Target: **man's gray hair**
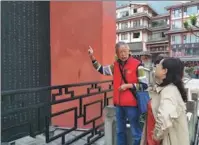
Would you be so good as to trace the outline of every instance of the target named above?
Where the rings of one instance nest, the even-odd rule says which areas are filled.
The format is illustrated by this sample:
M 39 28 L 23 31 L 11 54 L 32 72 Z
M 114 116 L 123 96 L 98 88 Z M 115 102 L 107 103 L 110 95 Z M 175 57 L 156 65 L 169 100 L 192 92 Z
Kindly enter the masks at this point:
M 130 49 L 128 44 L 122 41 L 117 43 L 116 42 L 115 49 L 116 53 L 118 49 L 122 46 L 124 46 L 128 48 L 129 49 Z

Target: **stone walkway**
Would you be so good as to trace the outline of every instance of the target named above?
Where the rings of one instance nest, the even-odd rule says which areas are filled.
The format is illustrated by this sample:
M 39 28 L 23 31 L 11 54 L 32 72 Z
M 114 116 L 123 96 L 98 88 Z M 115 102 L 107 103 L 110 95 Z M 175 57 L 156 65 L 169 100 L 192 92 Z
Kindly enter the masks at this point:
M 56 140 L 49 143 L 45 143 L 45 136 L 42 134 L 38 135 L 37 134 L 36 138 L 33 138 L 29 136 L 13 141 L 11 142 L 15 142 L 15 145 L 62 145 L 61 142 L 61 138 L 56 139 Z M 70 133 L 65 136 L 65 141 L 68 142 L 66 141 L 70 140 L 84 132 L 80 131 L 74 131 Z M 76 141 L 75 143 L 71 144 L 72 145 L 83 145 L 87 143 L 87 136 L 84 137 Z M 91 145 L 105 145 L 104 141 L 104 137 L 101 138 Z M 56 129 L 54 133 L 54 136 L 59 134 L 63 132 L 64 131 L 60 129 Z M 5 143 L 0 144 L 3 145 L 9 145 L 11 144 Z
M 65 138 L 66 143 L 69 139 L 70 140 L 83 133 L 82 131 L 72 131 L 72 132 L 66 135 Z M 70 145 L 83 145 L 87 143 L 87 136 L 91 135 L 90 134 L 80 139 L 74 143 Z M 44 145 L 61 145 L 61 138 L 58 139 L 50 143 Z M 98 140 L 98 141 L 92 144 L 93 145 L 104 145 L 104 137 L 102 137 L 102 138 Z M 56 130 L 54 135 L 60 134 L 62 131 L 60 130 Z M 45 136 L 43 135 L 39 135 L 38 138 L 42 138 L 40 139 L 45 140 Z

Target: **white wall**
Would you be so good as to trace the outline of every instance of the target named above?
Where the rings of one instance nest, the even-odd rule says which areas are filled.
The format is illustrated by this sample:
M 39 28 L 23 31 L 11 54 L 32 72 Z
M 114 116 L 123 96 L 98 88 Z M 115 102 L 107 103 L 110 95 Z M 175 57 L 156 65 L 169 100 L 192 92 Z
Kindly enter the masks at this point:
M 131 26 L 131 21 L 128 21 L 128 28 L 132 27 Z
M 170 23 L 170 19 L 168 17 L 167 24 L 168 26 Z
M 144 26 L 148 26 L 149 22 L 147 20 L 143 20 L 143 24 Z
M 140 13 L 144 12 L 144 8 L 143 7 L 139 7 L 141 8 L 138 8 L 138 13 Z
M 147 51 L 146 42 L 143 42 L 143 51 Z
M 142 26 L 144 23 L 143 19 L 140 19 L 140 25 Z
M 131 20 L 130 23 L 131 23 L 131 27 L 133 27 L 133 20 Z
M 118 41 L 121 41 L 121 34 L 118 34 L 119 38 L 118 36 Z
M 121 23 L 119 23 L 119 29 L 121 29 Z
M 142 32 L 143 38 L 143 42 L 147 42 L 148 40 L 148 35 L 145 31 L 143 34 Z

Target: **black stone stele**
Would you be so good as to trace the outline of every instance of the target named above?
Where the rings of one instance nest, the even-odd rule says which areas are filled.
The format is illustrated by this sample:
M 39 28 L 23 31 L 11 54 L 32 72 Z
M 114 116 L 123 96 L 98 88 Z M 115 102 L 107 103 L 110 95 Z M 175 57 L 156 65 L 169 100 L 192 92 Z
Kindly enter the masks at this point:
M 29 1 L 2 1 L 1 4 L 1 53 L 1 67 L 2 65 L 1 74 L 2 104 L 2 114 L 1 118 L 2 128 L 1 127 L 2 134 L 1 138 L 4 143 L 28 135 L 34 136 L 44 131 L 45 127 L 45 118 L 42 114 L 50 114 L 50 110 L 47 104 L 50 102 L 50 91 L 43 91 L 20 93 L 15 93 L 22 89 L 49 86 L 50 84 L 50 29 L 49 6 L 49 2 Z M 10 92 L 6 96 L 4 92 Z

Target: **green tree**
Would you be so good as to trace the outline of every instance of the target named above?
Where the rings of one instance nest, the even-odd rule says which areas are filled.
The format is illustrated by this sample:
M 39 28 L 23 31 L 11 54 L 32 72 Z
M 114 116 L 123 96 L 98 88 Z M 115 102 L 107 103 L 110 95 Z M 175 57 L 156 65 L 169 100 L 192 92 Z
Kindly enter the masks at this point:
M 199 29 L 199 22 L 196 15 L 194 15 L 190 16 L 190 18 L 186 21 L 184 23 L 184 28 L 186 29 L 196 36 L 199 37 L 199 35 L 197 35 L 194 31 L 195 29 Z

